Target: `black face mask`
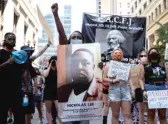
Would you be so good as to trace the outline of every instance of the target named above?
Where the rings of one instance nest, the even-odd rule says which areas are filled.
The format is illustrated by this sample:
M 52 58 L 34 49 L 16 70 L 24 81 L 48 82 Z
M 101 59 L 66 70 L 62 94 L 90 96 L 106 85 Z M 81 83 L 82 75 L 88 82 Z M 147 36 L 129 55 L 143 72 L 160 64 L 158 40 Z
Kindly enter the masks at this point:
M 154 53 L 151 53 L 149 57 L 150 57 L 151 61 L 151 63 L 159 63 L 160 57 L 158 53 L 156 52 L 152 52 Z

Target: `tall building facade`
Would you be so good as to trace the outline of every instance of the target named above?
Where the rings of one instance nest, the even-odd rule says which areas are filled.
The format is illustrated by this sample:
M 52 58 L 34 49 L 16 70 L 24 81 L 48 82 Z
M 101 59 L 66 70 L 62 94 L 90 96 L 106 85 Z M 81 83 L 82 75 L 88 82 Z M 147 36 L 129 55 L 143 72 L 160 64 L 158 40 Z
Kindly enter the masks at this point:
M 168 22 L 168 0 L 132 0 L 132 14 L 138 16 L 143 16 L 147 18 L 147 30 L 146 35 L 148 43 L 148 48 L 152 47 L 157 40 L 158 40 L 158 36 L 156 31 L 160 28 L 160 24 L 167 24 Z
M 54 18 L 53 14 L 46 14 L 48 15 L 44 16 L 53 34 L 54 47 L 52 44 L 49 48 L 48 48 L 46 52 L 41 56 L 39 60 L 39 64 L 41 65 L 41 69 L 43 69 L 48 65 L 48 61 L 51 56 L 53 55 L 57 55 L 57 45 L 59 44 L 58 37 L 59 34 L 58 34 Z M 69 38 L 69 37 L 71 33 L 71 5 L 66 5 L 62 6 L 63 8 L 63 14 L 58 16 L 60 16 L 60 19 L 63 25 L 67 38 Z M 39 39 L 38 48 L 38 50 L 40 50 L 47 44 L 48 40 L 47 35 L 45 31 L 42 31 L 42 38 Z
M 128 16 L 126 15 L 131 15 L 131 0 L 100 0 L 100 5 L 101 3 L 100 9 L 101 7 L 101 12 L 102 16 L 105 15 L 105 16 L 108 15 L 123 15 Z
M 38 41 L 38 37 L 39 25 L 37 15 L 34 8 L 32 7 L 31 2 L 32 1 L 24 0 L 0 0 L 0 40 L 1 46 L 4 36 L 4 34 L 7 32 L 12 32 L 16 34 L 16 49 L 20 49 L 21 46 L 25 45 L 29 45 L 33 47 L 35 47 L 36 42 Z
M 71 5 L 65 5 L 64 8 L 64 14 L 63 18 L 65 19 L 61 20 L 63 23 L 64 29 L 67 37 L 68 39 L 71 33 Z

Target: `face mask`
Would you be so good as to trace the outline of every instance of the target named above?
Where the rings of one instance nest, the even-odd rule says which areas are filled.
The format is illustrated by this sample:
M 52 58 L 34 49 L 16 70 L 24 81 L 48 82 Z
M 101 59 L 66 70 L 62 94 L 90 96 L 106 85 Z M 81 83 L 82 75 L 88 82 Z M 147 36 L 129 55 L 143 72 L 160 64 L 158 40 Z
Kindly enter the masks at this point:
M 112 57 L 113 59 L 117 61 L 121 61 L 122 60 L 122 56 L 121 53 L 114 53 Z
M 70 43 L 73 44 L 82 44 L 82 40 L 75 39 L 75 40 L 72 39 Z
M 158 53 L 154 52 L 150 54 L 150 58 L 152 63 L 158 63 L 160 58 Z
M 147 57 L 143 57 L 140 59 L 142 63 L 146 63 L 147 61 Z

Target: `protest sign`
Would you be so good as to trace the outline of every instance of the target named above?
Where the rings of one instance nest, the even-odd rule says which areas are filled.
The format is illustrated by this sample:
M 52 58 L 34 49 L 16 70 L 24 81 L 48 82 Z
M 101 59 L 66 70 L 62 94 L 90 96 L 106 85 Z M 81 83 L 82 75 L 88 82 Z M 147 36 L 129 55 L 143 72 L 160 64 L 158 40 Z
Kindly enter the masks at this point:
M 110 61 L 110 65 L 108 73 L 108 77 L 114 77 L 117 76 L 115 77 L 121 80 L 121 81 L 128 82 L 128 79 L 131 67 L 130 64 L 120 62 L 114 61 Z
M 140 50 L 144 47 L 145 47 L 146 31 L 146 18 L 144 17 L 131 17 L 115 15 L 110 15 L 106 17 L 101 17 L 90 15 L 85 13 L 83 17 L 82 34 L 83 34 L 85 38 L 85 42 L 90 43 L 92 43 L 97 42 L 101 44 L 101 52 L 107 56 L 107 60 L 111 60 L 111 51 L 112 51 L 116 48 L 121 48 L 123 51 L 125 59 L 129 57 L 136 58 Z
M 168 108 L 168 90 L 161 90 L 157 91 L 149 91 L 147 92 L 148 100 L 148 105 L 149 109 L 155 109 L 159 108 L 157 109 L 162 108 Z
M 88 44 L 84 44 L 64 45 L 59 45 L 58 48 L 58 55 L 57 66 L 59 67 L 57 84 L 58 82 L 58 91 L 57 93 L 59 105 L 58 116 L 61 118 L 62 122 L 77 121 L 88 121 L 89 123 L 87 124 L 93 124 L 91 123 L 90 122 L 92 120 L 100 120 L 100 122 L 102 122 L 101 118 L 102 114 L 102 105 L 103 107 L 100 91 L 100 85 L 96 80 L 97 78 L 101 79 L 102 77 L 102 72 L 100 68 L 98 68 L 98 65 L 101 61 L 101 59 L 100 44 L 96 43 L 92 43 Z
M 38 6 L 37 7 L 37 14 L 40 22 L 43 28 L 47 35 L 49 41 L 50 40 L 53 44 L 53 35 L 51 30 L 47 22 L 43 16 Z

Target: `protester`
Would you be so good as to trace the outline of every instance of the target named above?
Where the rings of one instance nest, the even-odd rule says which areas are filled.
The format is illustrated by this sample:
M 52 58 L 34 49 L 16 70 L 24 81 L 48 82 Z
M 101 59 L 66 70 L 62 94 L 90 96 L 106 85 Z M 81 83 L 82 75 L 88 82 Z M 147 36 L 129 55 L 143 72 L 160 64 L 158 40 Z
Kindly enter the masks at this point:
M 40 74 L 40 72 L 38 68 L 35 68 L 37 76 L 37 95 L 35 97 L 35 105 L 38 111 L 39 117 L 39 123 L 42 124 L 44 123 L 43 116 L 43 88 L 44 82 L 43 78 Z
M 52 108 L 52 103 L 53 101 L 57 110 L 58 110 L 57 92 L 57 71 L 56 64 L 57 58 L 56 56 L 52 56 L 49 61 L 49 63 L 48 68 L 41 73 L 41 75 L 45 77 L 45 81 L 44 94 L 44 100 L 46 108 L 46 117 L 49 124 L 52 124 L 51 110 Z
M 145 108 L 143 101 L 143 93 L 144 87 L 142 83 L 145 83 L 143 82 L 139 82 L 139 75 L 140 71 L 139 73 L 140 69 L 139 71 L 139 65 L 140 63 L 140 67 L 141 65 L 146 66 L 147 64 L 147 53 L 143 48 L 139 53 L 139 61 L 140 61 L 139 63 L 138 65 L 135 64 L 135 60 L 133 65 L 133 63 L 132 62 L 133 67 L 132 67 L 130 75 L 131 75 L 131 88 L 132 94 L 138 104 L 139 116 L 139 124 L 144 124 L 144 106 Z
M 131 116 L 131 96 L 130 92 L 129 81 L 128 82 L 124 82 L 116 78 L 116 76 L 112 77 L 108 77 L 108 74 L 107 76 L 109 69 L 109 64 L 105 66 L 103 77 L 103 82 L 109 84 L 109 98 L 111 103 L 112 113 L 112 124 L 117 124 L 119 123 L 119 119 L 120 107 L 121 107 L 123 113 L 124 119 L 124 123 L 126 124 L 130 124 L 132 123 Z M 121 49 L 115 49 L 112 53 L 112 59 L 115 61 L 121 62 L 123 57 L 123 53 Z M 130 77 L 127 78 L 130 80 Z
M 167 73 L 165 68 L 166 67 L 161 64 L 160 65 L 161 60 L 161 56 L 157 48 L 151 48 L 148 52 L 148 65 L 144 67 L 142 64 L 141 69 L 139 72 L 141 72 L 140 75 L 140 82 L 143 82 L 140 84 L 143 84 L 145 80 L 145 86 L 144 95 L 147 99 L 147 91 L 151 91 L 166 90 L 166 88 L 165 84 L 167 80 Z M 148 107 L 147 112 L 147 123 L 150 124 L 154 124 L 155 120 L 154 121 L 156 110 L 156 109 L 149 109 Z M 166 115 L 166 109 L 164 108 L 162 109 L 157 109 L 160 122 L 162 124 L 167 124 Z
M 77 31 L 74 31 L 70 36 L 69 40 L 68 41 L 62 24 L 59 17 L 58 12 L 58 4 L 56 3 L 54 4 L 53 4 L 51 8 L 54 16 L 56 25 L 59 35 L 59 43 L 60 45 L 71 44 L 80 44 L 84 43 L 84 38 L 81 32 Z
M 32 115 L 35 111 L 35 106 L 34 95 L 37 96 L 38 89 L 37 88 L 37 80 L 36 76 L 37 76 L 36 72 L 32 65 L 32 62 L 37 58 L 43 54 L 47 49 L 50 45 L 51 43 L 48 39 L 48 42 L 46 46 L 40 51 L 35 55 L 32 55 L 34 51 L 35 50 L 28 46 L 23 46 L 22 45 L 21 50 L 24 50 L 28 55 L 28 59 L 27 61 L 24 65 L 25 70 L 24 71 L 25 73 L 24 77 L 25 77 L 23 81 L 23 84 L 27 84 L 27 86 L 23 85 L 23 95 L 27 94 L 26 95 L 28 96 L 29 102 L 28 106 L 23 107 L 23 109 L 25 114 L 25 118 L 26 124 L 31 124 Z M 34 80 L 34 84 L 35 90 L 33 93 L 33 87 L 32 80 Z M 27 88 L 27 89 L 25 88 L 26 86 Z
M 7 122 L 7 115 L 9 108 L 13 110 L 12 111 L 14 116 L 14 123 L 17 124 L 25 124 L 25 119 L 24 114 L 22 108 L 22 94 L 21 83 L 23 76 L 24 72 L 22 71 L 24 70 L 23 66 L 15 63 L 11 57 L 11 54 L 14 50 L 15 52 L 14 47 L 16 43 L 16 38 L 15 34 L 9 32 L 5 34 L 4 39 L 3 45 L 3 49 L 0 50 L 0 74 L 1 84 L 0 94 L 2 102 L 0 114 L 0 124 L 6 124 Z

